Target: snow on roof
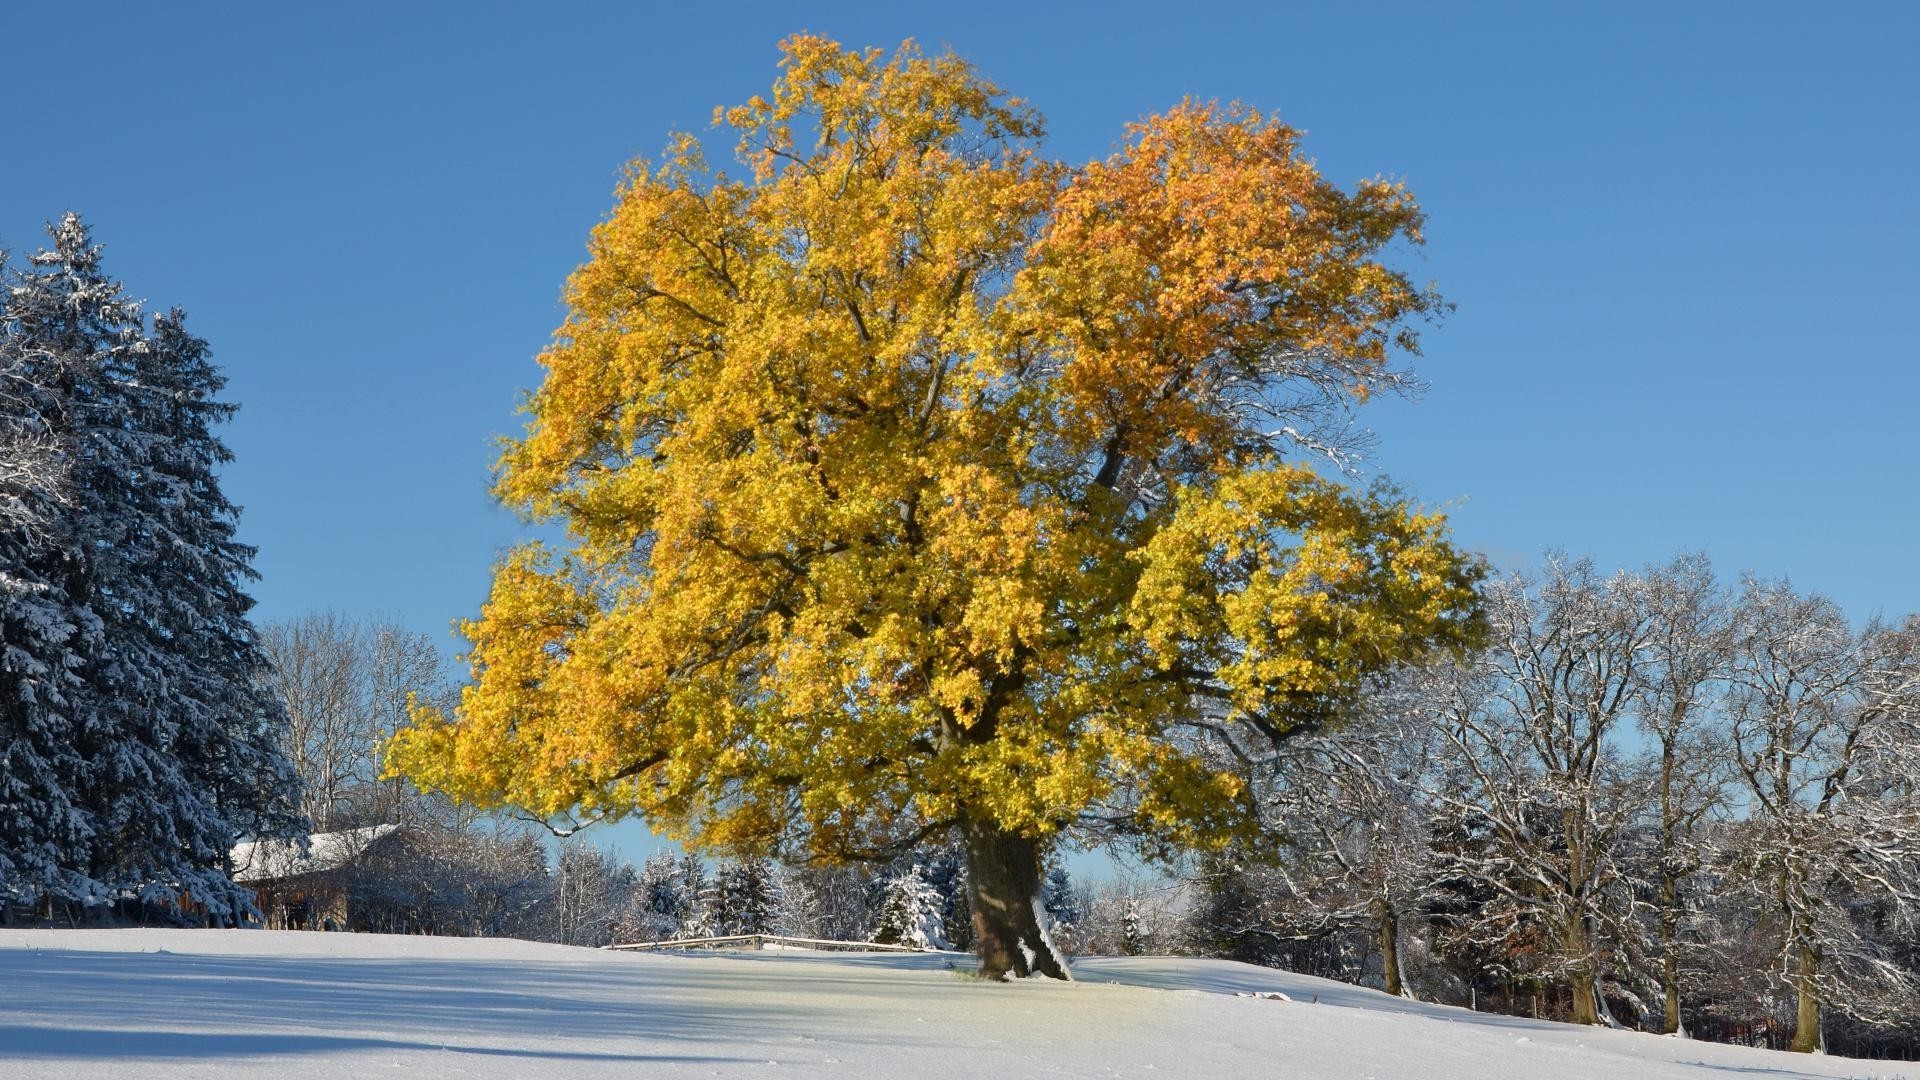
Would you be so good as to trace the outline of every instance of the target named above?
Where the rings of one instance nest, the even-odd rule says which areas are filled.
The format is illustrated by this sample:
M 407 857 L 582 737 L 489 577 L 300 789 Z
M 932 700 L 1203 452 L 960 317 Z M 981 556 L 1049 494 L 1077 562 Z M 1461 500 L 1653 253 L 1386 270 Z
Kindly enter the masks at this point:
M 273 839 L 236 844 L 231 853 L 235 881 L 241 883 L 283 879 L 332 870 L 345 865 L 373 844 L 399 828 L 398 824 L 383 824 L 363 828 L 310 835 L 308 852 L 302 855 L 297 841 L 290 839 Z

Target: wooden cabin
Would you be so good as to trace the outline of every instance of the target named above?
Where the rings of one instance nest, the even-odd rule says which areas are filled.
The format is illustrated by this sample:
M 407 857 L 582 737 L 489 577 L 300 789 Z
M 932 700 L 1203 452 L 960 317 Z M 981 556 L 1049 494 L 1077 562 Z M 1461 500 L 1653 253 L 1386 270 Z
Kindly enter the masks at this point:
M 357 863 L 379 849 L 394 844 L 401 826 L 389 824 L 311 835 L 304 849 L 296 839 L 244 842 L 231 850 L 235 882 L 252 887 L 265 927 L 275 929 L 345 930 L 351 923 L 349 879 Z

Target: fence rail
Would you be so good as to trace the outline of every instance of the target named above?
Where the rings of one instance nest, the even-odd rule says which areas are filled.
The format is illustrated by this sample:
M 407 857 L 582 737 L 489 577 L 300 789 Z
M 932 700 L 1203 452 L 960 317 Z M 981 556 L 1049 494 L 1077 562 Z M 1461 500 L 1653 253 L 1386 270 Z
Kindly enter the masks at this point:
M 829 951 L 918 953 L 939 951 L 899 945 L 803 938 L 769 934 L 750 934 L 608 945 L 606 949 L 636 951 L 678 951 L 739 949 L 761 951 L 769 946 Z

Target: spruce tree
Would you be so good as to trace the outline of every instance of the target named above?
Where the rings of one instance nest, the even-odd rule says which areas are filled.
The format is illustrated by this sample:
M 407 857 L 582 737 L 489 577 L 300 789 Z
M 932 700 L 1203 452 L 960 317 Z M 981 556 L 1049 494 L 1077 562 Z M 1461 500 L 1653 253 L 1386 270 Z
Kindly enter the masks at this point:
M 76 387 L 84 381 L 86 355 L 57 347 L 48 338 L 58 313 L 30 308 L 11 268 L 0 258 L 5 300 L 0 303 L 0 455 L 0 581 L 0 905 L 38 905 L 53 899 L 90 901 L 105 893 L 85 872 L 93 825 L 80 795 L 83 765 L 78 749 L 77 707 L 86 647 L 97 638 L 97 626 L 68 604 L 68 584 L 82 573 L 86 558 L 72 527 L 65 472 L 73 457 Z
M 639 872 L 636 909 L 632 914 L 631 926 L 627 928 L 630 939 L 640 941 L 656 941 L 667 940 L 680 936 L 684 923 L 690 912 L 690 900 L 684 892 L 682 878 L 674 857 L 669 852 L 658 852 L 648 858 Z
M 918 863 L 912 863 L 886 882 L 872 938 L 875 943 L 901 945 L 923 949 L 948 947 L 942 931 L 942 900 L 937 890 L 927 881 L 923 867 Z
M 7 321 L 23 347 L 57 372 L 51 393 L 71 452 L 71 510 L 62 516 L 58 590 L 47 594 L 77 643 L 76 684 L 63 701 L 80 773 L 69 792 L 91 835 L 84 848 L 69 846 L 61 858 L 87 887 L 173 909 L 188 898 L 216 922 L 241 916 L 249 901 L 227 875 L 227 853 L 239 835 L 287 835 L 303 827 L 292 810 L 293 771 L 273 745 L 279 707 L 260 677 L 265 661 L 247 617 L 253 549 L 234 539 L 237 510 L 221 492 L 214 470 L 232 457 L 212 430 L 235 410 L 215 397 L 224 385 L 203 341 L 188 333 L 178 311 L 155 320 L 150 333 L 138 307 L 100 270 L 100 253 L 76 215 L 50 230 L 55 243 L 10 283 Z
M 684 853 L 680 861 L 680 874 L 681 892 L 685 905 L 680 923 L 679 938 L 694 938 L 710 936 L 714 933 L 711 915 L 715 901 L 711 882 L 702 859 L 693 853 Z
M 1122 914 L 1122 936 L 1121 947 L 1123 955 L 1132 956 L 1141 955 L 1146 951 L 1145 934 L 1142 926 L 1137 903 L 1133 896 L 1129 895 L 1124 899 Z
M 772 933 L 779 910 L 778 885 L 770 861 L 761 857 L 749 857 L 741 860 L 722 863 L 714 877 L 714 902 L 710 910 L 711 933 L 722 936 Z

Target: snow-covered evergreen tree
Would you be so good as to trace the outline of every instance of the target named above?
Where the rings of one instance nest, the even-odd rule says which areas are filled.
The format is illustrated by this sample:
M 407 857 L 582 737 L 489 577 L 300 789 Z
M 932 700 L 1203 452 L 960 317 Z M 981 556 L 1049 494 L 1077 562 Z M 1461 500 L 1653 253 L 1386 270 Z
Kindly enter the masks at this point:
M 1143 954 L 1146 950 L 1146 939 L 1137 902 L 1133 896 L 1128 895 L 1123 898 L 1121 917 L 1122 926 L 1121 949 L 1123 955 L 1134 956 Z
M 679 886 L 686 905 L 676 938 L 694 938 L 713 935 L 712 911 L 716 900 L 711 879 L 703 860 L 697 855 L 685 853 L 678 862 Z
M 780 908 L 779 883 L 769 859 L 755 856 L 722 863 L 714 875 L 711 903 L 707 911 L 709 932 L 717 936 L 725 936 L 773 933 Z
M 62 452 L 58 408 L 52 397 L 58 383 L 58 367 L 48 368 L 47 361 L 59 358 L 30 348 L 9 318 L 0 322 L 0 531 L 44 523 L 65 500 L 65 483 L 70 455 Z M 0 249 L 0 269 L 7 266 L 7 253 Z M 0 575 L 5 574 L 10 561 L 0 563 Z
M 65 480 L 73 457 L 76 387 L 86 372 L 75 369 L 91 355 L 46 346 L 43 314 L 26 311 L 11 268 L 5 268 L 4 299 L 0 308 L 0 904 L 37 904 L 52 898 L 90 900 L 103 894 L 86 872 L 93 824 L 82 800 L 77 708 L 86 649 L 97 628 L 67 602 L 67 582 L 82 573 L 87 560 L 67 514 L 72 505 Z
M 924 868 L 916 861 L 886 881 L 871 940 L 876 943 L 903 945 L 922 949 L 947 947 L 943 926 L 943 903 L 940 894 L 926 879 Z
M 1082 947 L 1080 926 L 1085 921 L 1087 905 L 1085 897 L 1075 886 L 1064 864 L 1056 861 L 1047 870 L 1042 889 L 1042 905 L 1049 924 L 1049 935 L 1056 945 L 1070 953 L 1079 952 Z
M 177 310 L 146 325 L 136 305 L 100 269 L 100 252 L 77 217 L 69 215 L 51 231 L 54 243 L 9 282 L 6 320 L 17 345 L 42 357 L 54 374 L 50 399 L 71 456 L 71 511 L 60 519 L 69 557 L 59 565 L 56 626 L 72 626 L 80 661 L 65 708 L 82 770 L 70 791 L 91 835 L 86 845 L 66 848 L 72 891 L 127 896 L 171 908 L 187 897 L 216 922 L 240 917 L 251 901 L 226 874 L 226 854 L 239 835 L 290 835 L 302 826 L 291 809 L 294 773 L 274 747 L 278 705 L 259 678 L 264 661 L 247 618 L 253 549 L 234 539 L 237 510 L 221 492 L 214 470 L 231 456 L 212 430 L 235 409 L 215 398 L 225 381 L 208 360 L 206 343 L 187 332 Z
M 634 902 L 621 926 L 621 938 L 627 941 L 662 941 L 679 937 L 691 913 L 691 898 L 686 895 L 679 866 L 673 854 L 662 851 L 650 856 L 639 870 Z
M 942 905 L 942 932 L 948 948 L 962 951 L 971 949 L 973 940 L 972 915 L 967 878 L 967 866 L 964 848 L 956 843 L 935 849 L 922 865 L 925 879 L 940 894 Z

